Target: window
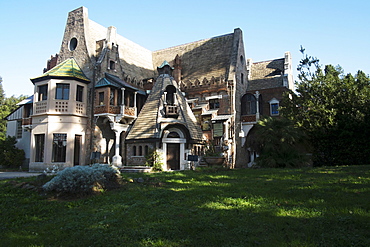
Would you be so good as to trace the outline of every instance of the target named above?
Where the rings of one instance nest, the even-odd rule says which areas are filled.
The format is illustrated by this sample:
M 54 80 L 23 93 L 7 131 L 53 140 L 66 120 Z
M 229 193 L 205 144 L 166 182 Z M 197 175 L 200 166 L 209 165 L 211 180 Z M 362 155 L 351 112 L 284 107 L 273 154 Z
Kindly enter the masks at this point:
M 48 85 L 41 85 L 43 86 L 38 86 L 38 101 L 40 101 L 47 100 L 48 92 Z
M 241 83 L 244 84 L 244 75 L 245 74 L 241 73 Z
M 70 51 L 74 51 L 76 49 L 78 42 L 76 38 L 74 37 L 70 40 L 69 45 L 69 49 Z
M 254 95 L 250 94 L 247 94 L 243 96 L 242 101 L 241 109 L 242 115 L 251 115 L 256 114 L 256 99 Z
M 144 154 L 146 156 L 148 156 L 149 152 L 149 148 L 148 145 L 145 145 Z
M 67 134 L 53 134 L 52 156 L 52 162 L 65 162 L 66 160 L 66 152 L 67 138 Z
M 143 156 L 143 153 L 142 146 L 139 146 L 139 156 Z
M 222 137 L 223 135 L 223 123 L 214 123 L 213 126 L 213 137 Z
M 69 84 L 58 83 L 57 85 L 56 83 L 56 95 L 55 99 L 62 100 L 69 100 Z
M 104 92 L 99 92 L 99 105 L 104 105 Z
M 36 134 L 35 137 L 35 162 L 43 162 L 44 160 L 44 150 L 45 134 Z
M 32 115 L 33 109 L 33 105 L 31 104 L 26 104 L 28 105 L 24 105 L 24 118 L 28 118 Z
M 115 94 L 115 90 L 111 89 L 110 94 L 110 105 L 115 105 L 114 102 Z
M 169 105 L 174 105 L 175 101 L 175 97 L 176 89 L 173 85 L 168 85 L 165 92 L 167 92 L 166 97 L 166 103 Z
M 167 136 L 167 138 L 180 138 L 180 137 L 179 133 L 178 133 L 174 131 L 170 132 Z
M 201 126 L 202 124 L 202 130 L 211 130 L 211 116 L 209 115 L 204 116 L 202 117 L 202 121 Z
M 209 108 L 212 109 L 218 109 L 220 106 L 219 99 L 210 99 L 209 102 Z
M 136 156 L 137 154 L 137 150 L 136 146 L 133 146 L 133 156 Z
M 279 101 L 277 99 L 273 98 L 273 99 L 269 101 L 270 107 L 270 114 L 271 116 L 275 116 L 279 115 Z
M 115 61 L 111 60 L 110 59 L 109 66 L 110 71 L 111 70 L 115 70 Z
M 22 137 L 22 131 L 23 133 L 22 126 L 22 120 L 17 120 L 17 130 L 16 137 L 17 139 L 21 139 Z
M 76 101 L 83 102 L 83 91 L 84 87 L 79 85 L 77 85 L 76 94 Z

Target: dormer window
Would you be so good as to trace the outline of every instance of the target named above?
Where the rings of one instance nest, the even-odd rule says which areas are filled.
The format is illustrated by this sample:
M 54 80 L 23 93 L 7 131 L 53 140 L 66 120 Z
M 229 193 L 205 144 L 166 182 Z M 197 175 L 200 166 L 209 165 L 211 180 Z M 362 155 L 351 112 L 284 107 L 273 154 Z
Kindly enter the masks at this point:
M 170 85 L 166 87 L 166 103 L 169 105 L 174 105 L 175 101 L 175 97 L 176 89 L 173 85 Z
M 165 108 L 165 113 L 166 117 L 170 117 L 177 118 L 179 114 L 178 111 L 178 107 L 176 104 L 176 88 L 172 85 L 168 85 L 164 93 L 165 100 L 164 98 Z
M 111 70 L 115 70 L 115 66 L 116 62 L 112 60 L 110 60 L 109 63 L 109 69 Z

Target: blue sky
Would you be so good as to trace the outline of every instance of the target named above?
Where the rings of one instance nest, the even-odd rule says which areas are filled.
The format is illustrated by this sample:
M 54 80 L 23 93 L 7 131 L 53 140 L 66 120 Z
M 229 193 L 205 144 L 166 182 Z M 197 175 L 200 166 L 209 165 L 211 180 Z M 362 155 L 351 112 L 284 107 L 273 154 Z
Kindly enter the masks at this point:
M 68 12 L 82 6 L 88 8 L 90 19 L 106 27 L 115 26 L 119 34 L 152 51 L 216 36 L 233 32 L 234 28 L 241 28 L 243 32 L 246 57 L 258 62 L 283 57 L 285 51 L 292 52 L 294 72 L 301 57 L 299 51 L 300 45 L 304 46 L 308 54 L 319 58 L 321 64 L 341 65 L 346 73 L 354 73 L 362 69 L 366 74 L 370 73 L 370 0 L 320 0 L 303 1 L 291 0 L 227 0 L 197 1 L 193 0 L 119 1 L 112 0 L 103 2 L 91 0 L 80 1 L 76 0 L 52 1 L 35 0 L 13 1 L 0 0 L 0 75 L 3 79 L 3 87 L 7 96 L 32 95 L 34 86 L 29 79 L 40 75 L 50 56 L 59 52 L 67 18 Z

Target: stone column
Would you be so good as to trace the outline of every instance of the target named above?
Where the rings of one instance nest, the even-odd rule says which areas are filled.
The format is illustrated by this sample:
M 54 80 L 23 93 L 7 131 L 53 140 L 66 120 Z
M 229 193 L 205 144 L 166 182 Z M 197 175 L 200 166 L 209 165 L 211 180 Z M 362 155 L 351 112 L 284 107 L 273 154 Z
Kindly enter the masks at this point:
M 125 92 L 125 88 L 121 88 L 122 95 L 121 104 L 121 115 L 125 114 L 124 113 L 125 101 L 124 103 Z
M 122 158 L 119 154 L 120 137 L 121 131 L 120 131 L 117 129 L 113 129 L 113 130 L 115 133 L 115 154 L 112 159 L 112 164 L 116 166 L 122 166 Z
M 259 121 L 260 117 L 259 106 L 259 98 L 260 94 L 259 91 L 255 91 L 257 92 L 253 95 L 256 97 L 256 121 Z
M 137 101 L 136 103 L 137 99 L 137 93 L 135 90 L 134 95 L 134 106 L 135 114 L 134 112 L 135 116 L 137 116 Z

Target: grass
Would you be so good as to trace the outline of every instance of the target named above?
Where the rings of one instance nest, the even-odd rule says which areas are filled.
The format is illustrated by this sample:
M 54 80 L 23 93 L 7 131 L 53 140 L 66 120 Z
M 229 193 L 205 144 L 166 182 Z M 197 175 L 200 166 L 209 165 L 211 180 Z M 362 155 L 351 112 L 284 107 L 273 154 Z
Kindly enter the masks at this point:
M 124 175 L 127 181 L 140 177 L 144 179 L 143 183 L 129 182 L 120 189 L 85 198 L 72 200 L 57 200 L 45 197 L 34 191 L 16 186 L 22 182 L 32 182 L 36 178 L 18 179 L 14 182 L 0 181 L 0 227 L 1 237 L 0 246 L 236 246 L 370 246 L 370 166 L 354 166 L 352 167 L 334 167 L 294 169 L 278 169 L 204 170 L 147 174 L 134 174 Z

